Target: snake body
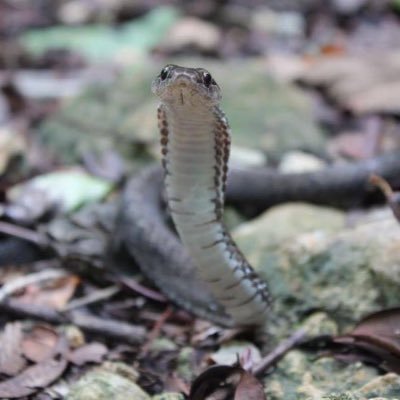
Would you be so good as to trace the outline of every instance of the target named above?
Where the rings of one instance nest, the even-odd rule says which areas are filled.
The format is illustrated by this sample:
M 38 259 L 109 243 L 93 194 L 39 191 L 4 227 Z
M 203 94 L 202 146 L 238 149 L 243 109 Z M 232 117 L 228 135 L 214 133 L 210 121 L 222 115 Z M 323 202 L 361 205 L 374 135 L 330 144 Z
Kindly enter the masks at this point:
M 218 104 L 221 97 L 219 88 L 209 72 L 201 68 L 185 68 L 170 64 L 164 68 L 153 83 L 152 90 L 161 100 L 158 116 L 164 166 L 167 201 L 173 221 L 182 242 L 187 249 L 195 265 L 198 276 L 207 284 L 217 301 L 222 304 L 236 325 L 255 325 L 263 323 L 268 312 L 271 299 L 266 283 L 259 278 L 238 248 L 226 229 L 222 221 L 230 145 L 230 130 L 226 119 Z

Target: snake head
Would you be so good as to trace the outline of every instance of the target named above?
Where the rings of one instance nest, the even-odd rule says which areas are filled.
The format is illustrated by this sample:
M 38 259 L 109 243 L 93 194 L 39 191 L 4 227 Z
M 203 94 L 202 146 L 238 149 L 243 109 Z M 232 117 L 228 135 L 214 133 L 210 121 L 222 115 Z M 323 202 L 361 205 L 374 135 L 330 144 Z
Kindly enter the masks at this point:
M 221 92 L 219 87 L 208 71 L 203 68 L 190 68 L 169 64 L 163 68 L 159 74 L 152 83 L 152 92 L 158 96 L 164 104 L 168 105 L 197 107 L 202 106 L 210 107 L 218 104 L 221 98 Z

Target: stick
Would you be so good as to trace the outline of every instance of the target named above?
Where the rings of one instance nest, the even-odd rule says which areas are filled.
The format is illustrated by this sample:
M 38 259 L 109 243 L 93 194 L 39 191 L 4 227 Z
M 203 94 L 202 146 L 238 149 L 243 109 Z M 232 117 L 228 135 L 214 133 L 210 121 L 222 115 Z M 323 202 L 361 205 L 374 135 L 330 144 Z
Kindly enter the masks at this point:
M 276 363 L 290 350 L 297 345 L 303 340 L 306 335 L 306 331 L 302 329 L 296 331 L 287 339 L 283 341 L 271 352 L 266 356 L 252 369 L 252 373 L 257 376 L 261 376 L 264 372 Z
M 48 269 L 39 272 L 33 273 L 23 276 L 19 277 L 8 282 L 3 285 L 0 289 L 0 302 L 4 301 L 7 297 L 16 292 L 34 283 L 37 283 L 43 281 L 56 279 L 64 277 L 68 275 L 67 271 L 52 269 Z
M 139 344 L 145 339 L 146 332 L 143 327 L 110 319 L 106 320 L 89 314 L 78 311 L 72 311 L 68 313 L 62 314 L 48 307 L 29 304 L 13 299 L 9 299 L 0 303 L 0 311 L 4 313 L 13 314 L 21 317 L 43 321 L 54 324 L 65 324 L 67 323 L 76 325 L 84 331 L 93 333 L 110 339 L 135 345 Z
M 118 293 L 120 289 L 117 285 L 113 285 L 106 288 L 97 290 L 85 296 L 71 301 L 60 311 L 64 312 L 68 311 L 95 303 L 105 300 L 113 296 Z

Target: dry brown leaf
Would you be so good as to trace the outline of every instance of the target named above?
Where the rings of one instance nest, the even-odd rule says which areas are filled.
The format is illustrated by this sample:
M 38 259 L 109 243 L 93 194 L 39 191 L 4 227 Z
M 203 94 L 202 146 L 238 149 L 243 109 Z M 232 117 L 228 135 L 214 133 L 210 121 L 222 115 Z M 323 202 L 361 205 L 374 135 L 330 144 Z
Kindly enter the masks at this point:
M 24 337 L 21 344 L 23 355 L 28 359 L 34 362 L 40 362 L 48 359 L 53 356 L 56 349 L 56 346 L 59 339 L 59 335 L 50 327 L 43 325 L 38 325 L 33 328 L 31 332 Z
M 246 371 L 242 375 L 238 385 L 236 389 L 234 400 L 267 400 L 264 392 L 263 386 L 253 375 Z
M 192 384 L 189 397 L 190 400 L 228 400 L 232 399 L 237 400 L 266 400 L 263 387 L 259 381 L 250 373 L 246 371 L 239 365 L 227 366 L 221 365 L 217 365 L 209 368 L 197 377 Z
M 223 399 L 222 400 L 231 398 L 236 386 L 240 380 L 243 369 L 238 366 L 233 366 L 215 365 L 205 370 L 193 381 L 189 396 L 189 400 L 203 400 L 216 398 L 218 391 L 218 398 Z
M 346 99 L 346 106 L 350 109 L 359 114 L 380 113 L 399 114 L 400 110 L 400 82 L 396 82 L 382 83 L 375 86 L 369 87 L 358 93 L 354 93 Z M 400 75 L 400 68 L 399 73 Z
M 56 310 L 62 310 L 71 298 L 73 295 L 80 281 L 77 276 L 72 275 L 72 276 L 63 277 L 53 282 L 51 287 L 46 287 L 32 286 L 26 290 L 25 294 L 17 298 L 21 301 L 33 304 L 44 305 Z
M 57 358 L 50 359 L 37 364 L 26 369 L 18 375 L 10 379 L 4 381 L 0 383 L 0 398 L 17 398 L 30 395 L 34 393 L 38 390 L 46 387 L 55 380 L 62 375 L 67 365 L 65 354 L 67 350 L 67 342 L 62 336 L 57 343 Z
M 399 364 L 400 362 L 400 308 L 393 308 L 374 313 L 363 319 L 348 335 L 376 345 L 384 348 L 399 357 Z
M 379 176 L 373 174 L 370 177 L 370 182 L 381 190 L 385 197 L 387 202 L 391 208 L 396 219 L 400 222 L 400 192 L 394 192 L 389 184 L 386 180 Z
M 5 328 L 0 338 L 0 372 L 7 375 L 12 376 L 16 375 L 19 372 L 26 366 L 26 362 L 21 353 L 22 327 L 20 323 L 16 322 L 17 323 L 10 323 L 6 324 Z
M 333 338 L 333 343 L 344 346 L 345 354 L 341 351 L 337 354 L 338 358 L 345 359 L 352 361 L 366 361 L 376 365 L 389 371 L 400 373 L 400 308 L 394 308 L 377 312 L 368 316 L 361 321 L 352 331 L 347 334 Z
M 341 106 L 359 114 L 380 113 L 392 113 L 398 115 L 400 111 L 400 97 L 399 93 L 400 85 L 400 52 L 391 50 L 374 54 L 371 53 L 363 56 L 349 56 L 335 57 L 325 56 L 313 64 L 298 78 L 307 84 L 324 87 L 328 96 L 336 100 Z
M 0 398 L 18 398 L 23 396 L 27 396 L 34 393 L 39 389 L 45 388 L 62 374 L 67 365 L 67 361 L 64 359 L 57 360 L 51 359 L 35 365 L 26 369 L 26 370 L 19 375 L 15 377 L 0 383 Z
M 74 364 L 79 366 L 89 362 L 96 363 L 100 363 L 108 351 L 107 347 L 101 343 L 95 342 L 85 345 L 84 345 L 73 351 L 68 354 L 68 360 Z

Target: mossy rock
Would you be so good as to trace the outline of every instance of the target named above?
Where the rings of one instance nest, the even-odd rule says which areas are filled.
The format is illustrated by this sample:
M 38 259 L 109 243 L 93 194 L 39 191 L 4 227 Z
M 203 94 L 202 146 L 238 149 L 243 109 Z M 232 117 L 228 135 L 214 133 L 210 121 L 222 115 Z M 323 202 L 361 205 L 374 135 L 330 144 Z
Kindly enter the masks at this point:
M 286 355 L 278 365 L 274 373 L 265 379 L 266 394 L 269 400 L 354 400 L 379 399 L 383 400 L 400 398 L 400 377 L 392 373 L 380 376 L 374 368 L 366 366 L 360 363 L 346 364 L 330 358 L 322 358 L 315 360 L 313 356 L 309 356 L 299 351 L 292 351 Z
M 107 400 L 111 398 L 115 400 L 151 400 L 150 396 L 141 389 L 135 382 L 137 376 L 137 372 L 127 365 L 122 363 L 117 363 L 105 362 L 102 366 L 91 370 L 78 380 L 72 387 L 66 399 L 69 400 Z
M 274 208 L 253 221 L 243 225 L 235 232 L 234 236 L 239 246 L 262 277 L 269 282 L 271 291 L 275 300 L 269 328 L 273 337 L 280 337 L 294 324 L 299 324 L 304 316 L 317 309 L 326 313 L 333 318 L 341 330 L 350 328 L 365 315 L 383 308 L 398 305 L 400 301 L 400 229 L 397 221 L 389 214 L 383 219 L 363 223 L 353 228 L 344 229 L 344 215 L 337 211 L 309 205 L 289 204 Z

